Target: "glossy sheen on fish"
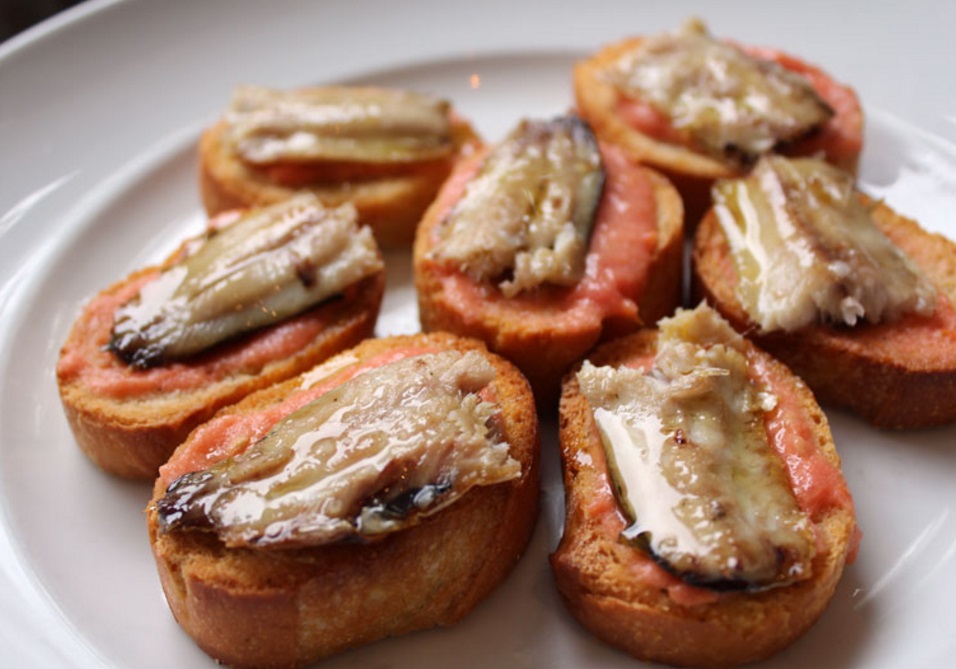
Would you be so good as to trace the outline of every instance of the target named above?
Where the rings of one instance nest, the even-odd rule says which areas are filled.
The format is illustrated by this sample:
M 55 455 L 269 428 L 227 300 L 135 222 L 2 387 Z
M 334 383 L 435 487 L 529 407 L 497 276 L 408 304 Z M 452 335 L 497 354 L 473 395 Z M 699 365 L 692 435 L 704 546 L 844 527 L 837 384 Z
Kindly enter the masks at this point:
M 589 127 L 577 117 L 560 117 L 547 121 L 524 121 L 487 156 L 478 174 L 468 185 L 464 194 L 438 229 L 439 239 L 432 252 L 432 257 L 451 263 L 476 281 L 496 284 L 507 297 L 546 284 L 566 286 L 576 284 L 583 275 L 588 242 L 603 189 L 604 170 L 596 140 Z
M 282 321 L 338 294 L 354 283 L 382 269 L 384 265 L 370 230 L 358 227 L 352 205 L 327 210 L 313 195 L 306 194 L 267 208 L 253 210 L 234 223 L 210 233 L 204 242 L 146 286 L 131 300 L 117 310 L 109 347 L 122 359 L 133 366 L 147 367 L 189 357 L 237 335 Z
M 245 161 L 254 164 L 330 161 L 381 163 L 431 160 L 448 155 L 453 149 L 449 114 L 450 104 L 442 99 L 409 91 L 358 87 L 322 87 L 283 91 L 254 86 L 240 86 L 235 91 L 226 119 L 234 151 Z
M 855 193 L 853 177 L 818 159 L 762 158 L 748 178 L 716 182 L 713 191 L 716 215 L 727 239 L 739 278 L 736 292 L 750 319 L 765 331 L 782 330 L 790 331 L 818 322 L 830 322 L 851 326 L 863 321 L 874 323 L 894 320 L 907 313 L 932 315 L 936 304 L 936 290 L 915 264 L 881 232 Z
M 481 399 L 478 393 L 494 380 L 494 368 L 480 353 L 447 351 L 408 358 L 367 371 L 334 388 L 281 421 L 265 437 L 240 455 L 216 464 L 209 469 L 185 475 L 173 483 L 157 505 L 163 530 L 192 529 L 215 532 L 228 546 L 290 547 L 319 545 L 349 539 L 369 539 L 413 525 L 426 516 L 453 503 L 474 486 L 491 485 L 519 477 L 522 469 L 493 427 L 498 405 Z
M 704 152 L 729 162 L 747 164 L 775 148 L 809 136 L 835 113 L 815 91 L 807 80 L 775 63 L 754 58 L 737 48 L 711 37 L 700 22 L 691 22 L 679 31 L 648 38 L 634 51 L 625 55 L 608 75 L 624 96 L 639 99 L 650 104 L 670 119 L 674 127 L 687 133 L 692 144 Z
M 810 521 L 798 505 L 782 462 L 767 440 L 763 414 L 775 406 L 775 398 L 754 388 L 748 377 L 748 363 L 740 348 L 740 337 L 711 309 L 703 306 L 662 321 L 657 354 L 653 368 L 647 372 L 630 368 L 596 367 L 586 362 L 576 377 L 591 407 L 600 433 L 617 498 L 630 523 L 622 537 L 647 552 L 661 565 L 690 583 L 718 589 L 760 589 L 793 583 L 811 576 L 815 546 Z

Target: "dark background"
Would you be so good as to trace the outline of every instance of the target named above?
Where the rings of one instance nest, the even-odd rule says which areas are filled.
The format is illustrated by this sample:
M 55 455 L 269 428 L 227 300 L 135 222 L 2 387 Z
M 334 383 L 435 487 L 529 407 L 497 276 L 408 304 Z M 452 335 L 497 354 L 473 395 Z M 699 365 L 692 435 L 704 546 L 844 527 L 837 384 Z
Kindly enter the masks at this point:
M 50 16 L 62 10 L 79 3 L 80 0 L 0 0 L 0 43 L 5 40 Z

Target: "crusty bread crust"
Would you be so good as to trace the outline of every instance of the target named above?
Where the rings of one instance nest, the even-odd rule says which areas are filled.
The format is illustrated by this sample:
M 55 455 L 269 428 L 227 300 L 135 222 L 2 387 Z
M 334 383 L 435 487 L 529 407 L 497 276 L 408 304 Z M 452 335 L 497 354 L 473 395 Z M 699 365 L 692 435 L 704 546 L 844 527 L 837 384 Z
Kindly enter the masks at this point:
M 516 315 L 513 309 L 499 308 L 494 302 L 487 302 L 466 314 L 445 291 L 441 274 L 436 266 L 426 260 L 434 239 L 433 229 L 441 223 L 444 212 L 439 206 L 431 206 L 421 223 L 414 247 L 415 281 L 421 325 L 424 331 L 446 331 L 483 340 L 494 351 L 514 362 L 530 381 L 540 408 L 553 411 L 559 392 L 561 378 L 570 366 L 600 341 L 636 330 L 640 323 L 611 318 L 570 329 L 560 329 L 545 318 L 530 319 Z M 656 206 L 658 224 L 656 250 L 648 266 L 647 279 L 639 295 L 626 295 L 638 305 L 638 315 L 642 323 L 653 323 L 672 312 L 682 300 L 683 224 L 683 209 L 677 190 L 663 177 L 647 167 L 643 169 L 651 183 Z M 553 307 L 544 303 L 542 314 Z
M 715 214 L 711 209 L 702 221 L 695 236 L 693 254 L 693 290 L 698 296 L 706 299 L 739 331 L 786 364 L 810 385 L 821 404 L 849 408 L 879 428 L 914 428 L 949 423 L 956 420 L 956 331 L 952 317 L 936 330 L 924 329 L 925 340 L 901 343 L 888 335 L 907 324 L 859 325 L 852 329 L 820 325 L 806 327 L 792 333 L 779 332 L 762 334 L 748 318 L 735 293 L 737 279 L 727 243 Z M 914 259 L 938 290 L 944 304 L 937 309 L 951 312 L 956 300 L 956 243 L 940 235 L 927 232 L 914 221 L 898 214 L 883 203 L 874 204 L 864 196 L 860 198 L 873 207 L 874 220 L 889 238 Z
M 714 600 L 685 606 L 674 601 L 661 586 L 643 582 L 632 565 L 635 549 L 624 544 L 588 509 L 594 502 L 595 492 L 610 485 L 603 457 L 593 457 L 602 447 L 590 408 L 572 373 L 564 382 L 560 408 L 560 435 L 566 511 L 563 536 L 550 561 L 559 591 L 574 616 L 597 637 L 639 659 L 682 666 L 729 667 L 769 657 L 801 636 L 820 616 L 834 593 L 854 538 L 855 522 L 852 508 L 831 508 L 816 520 L 819 542 L 811 579 L 796 584 L 755 593 L 720 592 Z M 839 469 L 840 463 L 826 419 L 807 387 L 781 364 L 760 351 L 755 354 L 766 358 L 773 377 L 787 380 L 813 426 L 814 441 L 830 463 Z M 617 364 L 633 356 L 653 355 L 656 350 L 657 330 L 647 329 L 600 347 L 589 359 L 596 365 Z
M 290 550 L 227 549 L 216 538 L 201 532 L 159 532 L 156 509 L 151 502 L 147 512 L 150 539 L 166 598 L 177 621 L 205 652 L 229 666 L 251 668 L 298 667 L 325 656 L 390 636 L 457 622 L 504 579 L 525 550 L 537 517 L 539 482 L 539 441 L 537 417 L 527 380 L 506 360 L 488 353 L 481 343 L 441 333 L 368 340 L 348 352 L 360 361 L 389 350 L 417 346 L 483 351 L 497 371 L 493 385 L 502 410 L 504 435 L 523 472 L 518 480 L 474 488 L 454 504 L 413 527 L 366 544 L 349 543 Z M 296 378 L 250 396 L 221 413 L 254 412 L 278 402 L 300 385 Z M 154 488 L 154 502 L 165 492 L 161 479 Z
M 412 242 L 418 222 L 458 158 L 468 153 L 479 140 L 471 125 L 454 115 L 452 125 L 454 152 L 450 158 L 414 169 L 403 175 L 309 184 L 299 187 L 286 186 L 272 181 L 266 171 L 243 162 L 227 146 L 225 120 L 220 120 L 203 132 L 199 145 L 199 181 L 201 197 L 206 210 L 210 216 L 229 209 L 272 204 L 287 199 L 300 189 L 312 192 L 327 206 L 337 206 L 349 201 L 355 205 L 360 223 L 372 229 L 378 243 L 384 247 L 408 247 Z
M 77 377 L 66 378 L 58 371 L 58 384 L 63 408 L 77 444 L 94 463 L 106 472 L 125 478 L 152 479 L 174 450 L 198 424 L 206 421 L 218 410 L 257 390 L 295 375 L 372 335 L 385 289 L 385 270 L 361 281 L 350 290 L 348 299 L 330 300 L 295 318 L 318 318 L 328 325 L 305 347 L 288 357 L 271 360 L 258 369 L 230 375 L 204 387 L 188 391 L 163 391 L 123 398 L 106 396 L 89 387 Z M 76 321 L 61 351 L 61 357 L 69 350 L 79 347 L 81 338 L 86 336 L 91 317 L 89 310 L 85 310 Z M 144 269 L 105 289 L 104 294 L 114 294 L 153 269 Z M 203 364 L 201 357 L 195 364 Z
M 617 113 L 618 92 L 603 73 L 624 55 L 638 47 L 646 38 L 635 36 L 607 45 L 591 56 L 575 65 L 573 75 L 576 108 L 581 116 L 589 122 L 600 140 L 621 146 L 633 160 L 650 166 L 659 171 L 670 180 L 681 194 L 689 224 L 698 221 L 710 204 L 710 187 L 715 179 L 739 176 L 743 171 L 688 147 L 656 139 L 641 132 L 629 124 Z M 851 172 L 857 171 L 858 154 L 838 162 L 837 166 Z

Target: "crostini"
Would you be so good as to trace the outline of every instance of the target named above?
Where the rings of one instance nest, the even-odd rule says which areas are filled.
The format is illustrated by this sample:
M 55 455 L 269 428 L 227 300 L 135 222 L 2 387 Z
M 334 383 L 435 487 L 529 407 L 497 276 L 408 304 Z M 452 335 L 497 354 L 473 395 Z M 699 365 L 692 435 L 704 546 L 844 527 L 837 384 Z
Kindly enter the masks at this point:
M 458 166 L 424 216 L 415 241 L 413 267 L 422 330 L 443 330 L 484 340 L 491 349 L 512 361 L 527 375 L 542 408 L 556 402 L 562 374 L 600 340 L 632 331 L 672 311 L 681 299 L 681 262 L 683 238 L 683 212 L 679 195 L 658 173 L 631 163 L 619 149 L 597 142 L 586 123 L 571 115 L 552 119 L 522 121 L 501 143 L 478 152 Z
M 598 638 L 642 660 L 695 667 L 729 667 L 769 657 L 798 638 L 818 619 L 833 595 L 846 563 L 854 558 L 860 538 L 852 503 L 826 419 L 807 387 L 785 367 L 738 334 L 710 308 L 703 305 L 661 321 L 658 326 L 603 345 L 566 378 L 560 403 L 560 436 L 566 510 L 563 534 L 551 561 L 558 588 L 573 615 Z
M 777 50 L 714 39 L 700 21 L 691 20 L 682 29 L 657 35 L 633 37 L 607 46 L 574 67 L 575 99 L 578 113 L 591 124 L 599 139 L 619 145 L 632 159 L 660 170 L 681 192 L 690 221 L 696 222 L 707 206 L 710 185 L 714 179 L 743 175 L 756 158 L 772 150 L 795 155 L 824 155 L 829 162 L 849 171 L 855 171 L 862 146 L 863 113 L 854 90 L 836 81 L 819 68 Z
M 371 233 L 358 227 L 351 205 L 328 209 L 307 193 L 277 205 L 225 213 L 211 220 L 206 235 L 187 241 L 162 264 L 137 271 L 98 294 L 82 309 L 61 350 L 57 368 L 59 391 L 69 424 L 81 449 L 103 470 L 122 477 L 154 479 L 159 468 L 191 430 L 223 407 L 260 388 L 295 375 L 372 334 L 384 292 L 385 274 L 383 258 Z
M 454 112 L 449 102 L 440 98 L 410 91 L 372 87 L 333 86 L 280 90 L 248 85 L 235 88 L 230 107 L 224 116 L 202 134 L 199 150 L 201 196 L 209 215 L 238 207 L 261 206 L 284 200 L 296 191 L 308 190 L 330 207 L 349 201 L 357 208 L 360 224 L 370 226 L 381 246 L 410 246 L 417 223 L 460 156 L 468 153 L 477 136 L 469 124 Z
M 254 669 L 299 667 L 325 656 L 380 639 L 458 621 L 503 580 L 524 552 L 537 517 L 539 484 L 539 434 L 533 396 L 525 378 L 508 361 L 489 353 L 482 343 L 441 333 L 367 340 L 298 377 L 253 394 L 196 429 L 162 469 L 147 511 L 150 541 L 169 606 L 177 621 L 205 652 L 226 665 Z
M 855 189 L 853 176 L 816 159 L 763 158 L 749 178 L 718 181 L 714 187 L 715 204 L 701 222 L 693 243 L 694 291 L 714 305 L 734 327 L 787 365 L 807 382 L 821 403 L 850 409 L 880 428 L 912 428 L 953 422 L 956 412 L 956 243 L 940 235 L 930 233 L 884 204 L 873 202 Z

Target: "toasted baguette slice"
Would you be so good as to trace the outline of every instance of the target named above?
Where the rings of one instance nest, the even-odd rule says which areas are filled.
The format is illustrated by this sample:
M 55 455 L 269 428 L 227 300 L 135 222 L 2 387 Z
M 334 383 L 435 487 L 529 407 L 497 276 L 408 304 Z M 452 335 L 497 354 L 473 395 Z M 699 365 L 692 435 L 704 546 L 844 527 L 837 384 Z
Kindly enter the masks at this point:
M 297 374 L 372 335 L 385 289 L 384 269 L 350 286 L 342 297 L 328 300 L 283 322 L 214 346 L 188 360 L 146 369 L 133 368 L 107 350 L 116 309 L 135 294 L 139 285 L 179 258 L 191 242 L 187 241 L 161 265 L 140 270 L 100 292 L 87 304 L 73 326 L 60 352 L 57 376 L 62 405 L 78 446 L 102 470 L 124 478 L 151 479 L 189 432 L 221 408 L 235 402 L 254 391 Z
M 407 247 L 413 242 L 416 225 L 458 159 L 481 142 L 469 123 L 452 112 L 451 126 L 454 151 L 448 158 L 419 165 L 413 165 L 398 173 L 377 174 L 374 170 L 364 175 L 360 166 L 340 165 L 329 168 L 329 173 L 320 179 L 291 183 L 278 182 L 267 169 L 245 162 L 229 148 L 226 120 L 222 118 L 203 132 L 199 145 L 199 178 L 201 197 L 207 213 L 211 215 L 230 209 L 271 204 L 286 199 L 299 190 L 309 190 L 329 207 L 351 201 L 357 209 L 360 223 L 371 227 L 378 243 L 384 247 Z
M 762 377 L 771 380 L 778 399 L 776 419 L 791 431 L 785 439 L 797 439 L 799 459 L 787 463 L 814 476 L 810 497 L 819 496 L 811 516 L 818 542 L 810 579 L 762 591 L 719 591 L 689 585 L 657 565 L 647 554 L 619 538 L 626 522 L 614 494 L 599 433 L 589 404 L 572 372 L 565 380 L 560 406 L 560 435 L 566 511 L 563 535 L 551 561 L 558 589 L 574 617 L 597 637 L 641 660 L 696 667 L 729 667 L 766 658 L 794 641 L 816 621 L 831 598 L 847 562 L 852 560 L 859 542 L 852 502 L 840 471 L 840 463 L 826 419 L 807 387 L 780 363 L 748 343 L 746 357 L 764 370 Z M 657 351 L 657 329 L 646 329 L 603 346 L 588 358 L 595 365 L 649 364 Z
M 457 622 L 502 581 L 524 552 L 537 517 L 539 482 L 539 434 L 533 398 L 525 379 L 510 363 L 488 352 L 481 343 L 440 333 L 368 340 L 324 364 L 321 369 L 346 369 L 405 349 L 479 351 L 494 367 L 493 391 L 501 410 L 500 428 L 513 458 L 520 463 L 520 477 L 492 485 L 474 487 L 455 502 L 415 525 L 370 542 L 342 542 L 319 546 L 282 549 L 227 548 L 213 534 L 199 531 L 160 531 L 155 503 L 175 476 L 189 469 L 190 448 L 200 429 L 176 452 L 154 487 L 154 501 L 148 508 L 149 537 L 167 600 L 177 621 L 205 652 L 226 665 L 251 668 L 298 667 L 325 656 L 386 637 Z M 307 374 L 263 390 L 220 412 L 212 423 L 263 414 L 305 387 Z M 269 425 L 283 416 L 269 418 Z
M 600 139 L 621 146 L 633 160 L 653 167 L 670 179 L 682 196 L 688 221 L 696 223 L 710 204 L 710 185 L 715 179 L 739 176 L 742 170 L 685 145 L 666 140 L 640 130 L 620 114 L 621 96 L 605 74 L 622 56 L 639 47 L 646 38 L 637 36 L 607 45 L 588 58 L 576 64 L 573 75 L 575 100 L 578 113 L 589 122 Z M 836 112 L 819 134 L 801 141 L 788 148 L 786 152 L 795 155 L 825 154 L 828 161 L 850 172 L 855 172 L 862 147 L 863 113 L 856 95 L 852 89 L 835 81 L 822 70 L 797 58 L 772 49 L 738 45 L 744 51 L 753 57 L 776 62 L 791 71 L 806 77 L 817 92 Z
M 678 193 L 664 177 L 653 171 L 630 162 L 614 146 L 601 146 L 608 172 L 588 252 L 589 276 L 571 289 L 545 287 L 532 294 L 507 298 L 494 286 L 479 285 L 461 273 L 430 259 L 437 229 L 461 195 L 468 180 L 477 169 L 481 154 L 461 164 L 424 216 L 414 246 L 414 277 L 423 331 L 447 331 L 484 340 L 490 349 L 513 361 L 529 379 L 541 408 L 554 412 L 562 376 L 573 363 L 602 340 L 633 331 L 672 312 L 682 298 L 683 209 Z M 605 282 L 611 276 L 610 284 L 592 281 L 595 267 Z M 627 215 L 614 214 L 628 198 Z
M 943 236 L 926 232 L 914 221 L 899 215 L 883 203 L 874 204 L 873 217 L 879 228 L 916 263 L 938 290 L 937 311 L 929 318 L 910 315 L 892 324 L 860 324 L 852 328 L 821 325 L 809 326 L 790 333 L 781 332 L 763 333 L 749 320 L 735 292 L 737 277 L 726 240 L 712 209 L 703 219 L 695 236 L 693 252 L 693 283 L 695 293 L 709 302 L 736 328 L 783 362 L 806 381 L 822 404 L 850 409 L 880 428 L 913 428 L 949 423 L 956 420 L 956 310 L 956 244 Z

